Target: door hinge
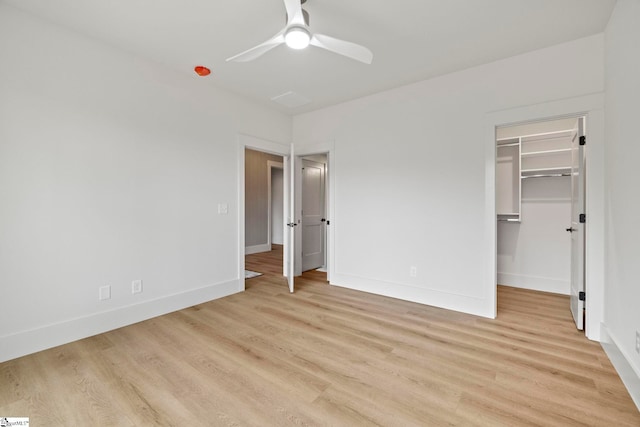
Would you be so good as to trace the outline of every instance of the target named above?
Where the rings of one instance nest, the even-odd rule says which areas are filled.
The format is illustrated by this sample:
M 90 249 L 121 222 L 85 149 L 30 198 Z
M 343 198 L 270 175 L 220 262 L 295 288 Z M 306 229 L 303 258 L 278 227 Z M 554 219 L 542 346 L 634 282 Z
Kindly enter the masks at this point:
M 580 214 L 579 217 L 579 222 L 582 223 L 586 223 L 586 214 Z
M 579 143 L 579 145 L 583 146 L 586 145 L 586 136 L 580 136 Z
M 579 300 L 582 301 L 586 301 L 586 293 L 584 291 L 580 291 L 578 295 Z

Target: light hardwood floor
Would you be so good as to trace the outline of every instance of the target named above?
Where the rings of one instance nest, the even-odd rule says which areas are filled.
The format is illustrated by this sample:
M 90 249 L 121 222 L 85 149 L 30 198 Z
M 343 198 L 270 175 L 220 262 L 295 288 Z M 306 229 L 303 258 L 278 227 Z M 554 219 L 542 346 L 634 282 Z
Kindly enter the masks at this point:
M 129 425 L 218 426 L 344 425 L 425 426 L 453 425 L 512 426 L 530 425 L 553 426 L 586 425 L 617 426 L 640 426 L 640 415 L 600 346 L 588 340 L 572 326 L 566 297 L 503 287 L 499 288 L 499 318 L 492 320 L 330 286 L 319 272 L 306 273 L 297 282 L 296 294 L 289 294 L 281 272 L 281 252 L 248 256 L 246 268 L 266 273 L 246 282 L 246 292 L 210 302 L 124 328 L 0 364 L 0 416 L 29 416 L 33 426 L 50 425 L 77 426 Z

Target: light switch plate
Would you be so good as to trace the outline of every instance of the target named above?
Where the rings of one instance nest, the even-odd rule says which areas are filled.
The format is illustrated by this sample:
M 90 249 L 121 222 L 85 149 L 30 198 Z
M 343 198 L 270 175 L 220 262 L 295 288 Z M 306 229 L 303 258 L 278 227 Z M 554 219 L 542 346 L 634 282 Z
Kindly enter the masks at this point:
M 218 206 L 218 214 L 220 214 L 224 215 L 228 214 L 228 204 L 224 203 L 219 203 Z
M 133 281 L 132 282 L 132 294 L 142 293 L 142 280 L 135 280 Z

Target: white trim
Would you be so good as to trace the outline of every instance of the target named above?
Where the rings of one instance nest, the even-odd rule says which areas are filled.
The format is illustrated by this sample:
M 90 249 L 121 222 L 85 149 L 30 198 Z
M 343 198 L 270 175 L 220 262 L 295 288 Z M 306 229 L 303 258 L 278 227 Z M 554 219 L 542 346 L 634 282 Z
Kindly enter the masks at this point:
M 238 198 L 238 260 L 237 258 L 238 277 L 244 278 L 245 262 L 245 150 L 246 148 L 277 155 L 283 156 L 285 160 L 285 165 L 290 153 L 289 145 L 282 144 L 244 134 L 238 134 L 238 163 L 237 167 L 238 171 L 238 186 L 237 190 Z M 284 245 L 284 253 L 287 253 L 288 244 L 285 240 Z M 245 289 L 244 284 L 244 280 L 241 280 L 241 290 Z M 285 199 L 289 190 L 285 188 Z
M 249 246 L 245 247 L 245 255 L 248 255 L 258 253 L 267 252 L 271 251 L 272 248 L 270 243 L 266 244 L 262 244 L 251 246 Z
M 636 406 L 640 411 L 640 369 L 630 361 L 634 359 L 623 351 L 623 347 L 618 345 L 618 340 L 612 335 L 610 330 L 604 325 L 602 325 L 601 344 L 607 355 L 617 372 L 623 382 Z
M 230 295 L 241 291 L 244 285 L 238 278 L 228 281 L 219 283 L 171 295 L 166 296 L 132 305 L 68 320 L 38 328 L 0 337 L 0 362 L 2 362 L 109 331 L 209 301 Z
M 288 144 L 275 142 L 252 136 L 244 134 L 238 134 L 238 141 L 243 151 L 246 148 L 271 154 L 282 156 L 289 156 L 290 153 Z
M 463 294 L 450 292 L 445 292 L 424 287 L 403 283 L 374 279 L 346 273 L 340 273 L 334 272 L 332 278 L 331 285 L 342 287 L 350 289 L 394 298 L 428 305 L 478 316 L 487 317 L 486 305 L 481 297 L 475 297 Z
M 585 260 L 586 274 L 586 335 L 589 339 L 599 341 L 601 332 L 600 326 L 604 319 L 604 227 L 605 222 L 604 161 L 604 93 L 596 93 L 578 97 L 487 113 L 485 117 L 485 239 L 485 274 L 484 281 L 486 298 L 493 301 L 494 313 L 497 313 L 497 291 L 496 252 L 497 232 L 495 202 L 495 161 L 496 127 L 552 119 L 552 118 L 586 116 L 588 129 L 586 180 L 587 202 L 586 211 L 587 215 L 586 232 L 587 239 Z
M 484 315 L 491 318 L 496 318 L 497 314 L 497 227 L 496 188 L 496 164 L 497 154 L 496 139 L 497 117 L 488 116 L 486 125 L 485 146 L 485 203 L 484 236 L 485 245 L 484 256 L 484 276 L 482 293 L 486 295 L 488 308 L 487 312 Z M 518 145 L 521 143 L 518 137 Z M 487 143 L 491 140 L 491 144 Z
M 238 135 L 238 186 L 237 190 L 238 196 L 237 204 L 238 208 L 238 216 L 237 220 L 238 224 L 238 267 L 238 277 L 243 278 L 245 274 L 245 247 L 246 243 L 245 238 L 245 158 L 246 138 L 242 135 Z M 242 280 L 242 289 L 244 292 L 244 280 Z

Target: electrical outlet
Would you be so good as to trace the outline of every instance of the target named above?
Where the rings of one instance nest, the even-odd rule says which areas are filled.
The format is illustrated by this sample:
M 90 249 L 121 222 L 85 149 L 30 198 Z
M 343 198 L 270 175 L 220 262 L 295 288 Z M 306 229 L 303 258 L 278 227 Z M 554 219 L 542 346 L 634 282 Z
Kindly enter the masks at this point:
M 640 332 L 636 331 L 636 342 L 635 346 L 636 352 L 640 354 Z
M 410 277 L 417 277 L 417 268 L 415 266 L 411 266 L 410 269 Z
M 99 300 L 106 300 L 111 298 L 111 290 L 110 285 L 106 285 L 99 288 Z
M 142 293 L 142 280 L 135 280 L 133 281 L 132 282 L 132 294 Z

